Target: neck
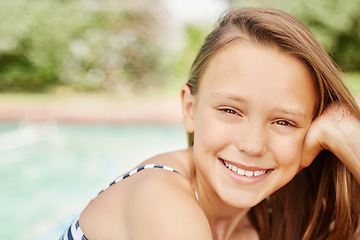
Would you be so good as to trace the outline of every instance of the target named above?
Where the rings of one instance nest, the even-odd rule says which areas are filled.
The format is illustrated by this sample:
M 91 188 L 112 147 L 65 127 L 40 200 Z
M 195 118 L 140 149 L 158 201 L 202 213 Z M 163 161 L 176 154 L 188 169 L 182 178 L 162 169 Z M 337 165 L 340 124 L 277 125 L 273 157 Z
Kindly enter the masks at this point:
M 209 223 L 211 227 L 214 239 L 222 240 L 226 240 L 231 238 L 231 237 L 237 235 L 235 236 L 241 235 L 240 230 L 241 229 L 245 229 L 251 226 L 247 224 L 247 211 L 242 211 L 242 212 L 236 215 L 231 216 L 219 217 L 219 216 L 212 219 L 209 219 Z
M 223 240 L 230 239 L 230 237 L 234 235 L 238 235 L 240 230 L 251 228 L 251 224 L 248 220 L 247 215 L 249 208 L 241 209 L 230 206 L 220 199 L 216 193 L 209 187 L 204 186 L 199 179 L 198 175 L 195 179 L 194 183 L 199 195 L 199 203 L 205 214 L 208 220 L 210 226 L 212 230 L 214 240 Z

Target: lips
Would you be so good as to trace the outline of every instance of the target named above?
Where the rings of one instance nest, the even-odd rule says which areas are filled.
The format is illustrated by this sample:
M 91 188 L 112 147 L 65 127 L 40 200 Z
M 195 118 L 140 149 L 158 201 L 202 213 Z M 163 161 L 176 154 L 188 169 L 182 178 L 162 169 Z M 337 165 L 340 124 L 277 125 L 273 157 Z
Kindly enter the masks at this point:
M 272 169 L 265 169 L 253 167 L 240 166 L 239 164 L 236 165 L 226 161 L 222 159 L 219 159 L 223 162 L 224 166 L 233 172 L 241 176 L 249 177 L 250 178 L 259 177 L 263 175 L 264 175 Z

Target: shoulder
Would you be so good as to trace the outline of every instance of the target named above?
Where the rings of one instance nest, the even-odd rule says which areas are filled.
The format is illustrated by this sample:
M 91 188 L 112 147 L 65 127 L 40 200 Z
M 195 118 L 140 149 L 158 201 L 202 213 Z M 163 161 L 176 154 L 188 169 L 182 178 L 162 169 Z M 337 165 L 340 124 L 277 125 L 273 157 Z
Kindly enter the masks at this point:
M 128 219 L 127 224 L 127 228 L 132 239 L 211 239 L 211 231 L 206 218 L 195 197 L 191 185 L 186 179 L 179 176 L 168 176 L 175 173 L 162 171 L 158 174 L 153 174 L 149 171 L 145 181 L 140 184 L 136 184 L 135 188 L 129 193 L 128 202 L 128 207 L 124 216 Z
M 149 239 L 211 239 L 211 231 L 206 218 L 196 199 L 191 185 L 187 179 L 179 174 L 170 171 L 159 169 L 146 169 L 114 185 L 105 191 L 90 204 L 83 213 L 80 219 L 80 224 L 86 236 L 91 239 L 96 239 L 95 235 L 100 239 Z M 160 159 L 165 156 L 159 156 Z M 157 157 L 152 160 L 158 160 Z

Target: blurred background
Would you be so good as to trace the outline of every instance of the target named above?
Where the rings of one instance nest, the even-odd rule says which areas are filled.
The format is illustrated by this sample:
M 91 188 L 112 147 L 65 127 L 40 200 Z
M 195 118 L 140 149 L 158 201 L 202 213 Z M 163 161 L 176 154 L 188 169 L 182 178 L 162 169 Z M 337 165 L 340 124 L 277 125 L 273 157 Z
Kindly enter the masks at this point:
M 287 11 L 305 22 L 330 54 L 345 72 L 344 78 L 356 94 L 360 94 L 360 0 L 307 0 L 297 1 L 275 0 L 71 0 L 1 0 L 0 5 L 0 212 L 0 239 L 56 239 L 93 196 L 116 177 L 152 155 L 162 152 L 186 147 L 186 135 L 182 126 L 179 93 L 180 85 L 186 82 L 189 69 L 194 58 L 207 33 L 211 30 L 217 19 L 227 8 L 235 6 L 257 6 L 278 8 Z

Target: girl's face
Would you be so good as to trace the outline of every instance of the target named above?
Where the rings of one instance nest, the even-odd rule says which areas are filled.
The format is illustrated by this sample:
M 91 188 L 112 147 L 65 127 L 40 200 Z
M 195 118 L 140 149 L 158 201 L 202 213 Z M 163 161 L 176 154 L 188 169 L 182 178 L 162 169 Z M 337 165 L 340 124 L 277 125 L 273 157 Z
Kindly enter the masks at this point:
M 275 48 L 261 46 L 244 43 L 235 43 L 220 50 L 210 62 L 201 80 L 199 90 L 196 96 L 191 96 L 188 89 L 184 87 L 184 96 L 185 126 L 189 132 L 194 132 L 194 141 L 193 156 L 198 171 L 199 187 L 208 194 L 215 194 L 223 201 L 232 206 L 244 208 L 253 206 L 289 182 L 296 174 L 300 170 L 302 150 L 304 138 L 312 120 L 316 102 L 316 95 L 310 73 L 304 64 L 295 58 L 280 52 Z

